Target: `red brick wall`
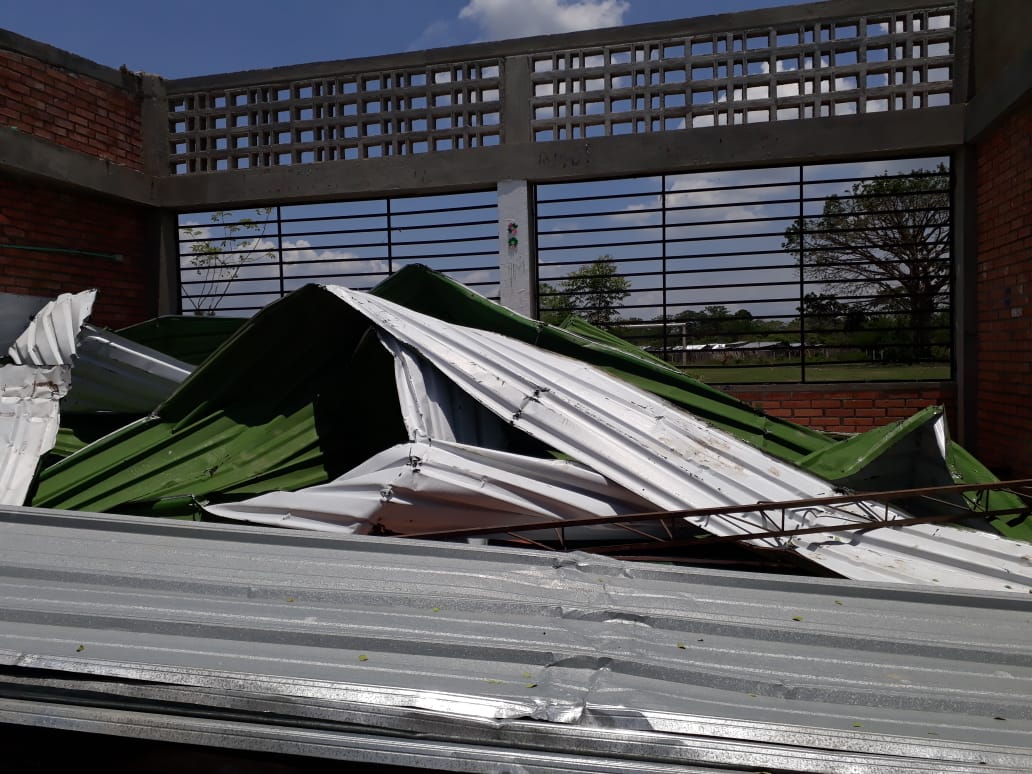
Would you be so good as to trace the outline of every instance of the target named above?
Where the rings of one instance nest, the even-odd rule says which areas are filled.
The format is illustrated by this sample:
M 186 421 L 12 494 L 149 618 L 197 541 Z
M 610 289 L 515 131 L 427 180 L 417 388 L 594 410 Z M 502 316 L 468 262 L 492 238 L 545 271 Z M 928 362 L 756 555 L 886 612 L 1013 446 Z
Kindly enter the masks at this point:
M 141 104 L 139 98 L 118 87 L 84 76 L 62 70 L 18 53 L 0 50 L 0 125 L 13 127 L 47 141 L 138 170 L 142 170 Z
M 824 431 L 839 432 L 860 432 L 910 416 L 928 405 L 945 404 L 951 427 L 955 411 L 955 390 L 952 385 L 939 383 L 918 384 L 894 384 L 885 385 L 800 385 L 796 386 L 736 385 L 724 387 L 727 392 L 763 410 L 770 415 L 783 418 Z
M 156 316 L 157 295 L 151 283 L 146 250 L 146 210 L 121 203 L 102 199 L 96 195 L 74 193 L 20 179 L 0 177 L 0 244 L 70 249 L 122 255 L 121 262 L 98 257 L 0 247 L 0 291 L 49 296 L 92 288 L 100 289 L 92 320 L 99 325 L 116 328 Z
M 1019 477 L 1032 476 L 1032 106 L 1027 105 L 1002 120 L 978 141 L 977 149 L 977 310 L 976 452 L 984 463 L 1005 475 Z

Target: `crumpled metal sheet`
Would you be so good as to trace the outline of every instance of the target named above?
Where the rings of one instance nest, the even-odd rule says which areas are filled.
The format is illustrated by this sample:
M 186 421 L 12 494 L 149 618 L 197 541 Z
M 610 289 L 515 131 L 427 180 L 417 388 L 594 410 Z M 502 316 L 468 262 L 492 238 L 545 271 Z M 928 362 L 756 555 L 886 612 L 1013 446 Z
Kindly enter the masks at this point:
M 163 401 L 193 370 L 193 366 L 118 335 L 87 324 L 96 296 L 96 289 L 73 294 L 62 294 L 42 308 L 10 347 L 9 355 L 14 362 L 41 366 L 64 365 L 74 366 L 71 389 L 63 405 L 66 411 L 84 412 L 148 413 Z
M 482 405 L 472 400 L 460 387 L 435 369 L 429 367 L 416 351 L 403 345 L 391 336 L 381 335 L 380 341 L 394 357 L 395 375 L 402 418 L 411 440 L 431 439 L 464 443 L 489 448 L 505 448 L 506 442 L 498 418 Z
M 326 289 L 363 314 L 383 332 L 409 348 L 416 359 L 437 370 L 492 413 L 662 509 L 674 510 L 825 497 L 836 493 L 827 482 L 787 464 L 597 368 L 500 335 L 450 324 L 412 311 L 379 297 L 330 285 Z M 984 533 L 931 525 L 917 525 L 841 536 L 833 533 L 754 541 L 758 544 L 793 550 L 834 572 L 859 580 L 923 583 L 992 590 L 1032 591 L 1032 565 L 1027 544 Z M 784 514 L 784 529 L 859 523 L 906 513 L 875 503 L 836 507 L 825 506 L 794 509 Z M 698 526 L 720 536 L 780 528 L 782 523 L 759 511 L 734 517 L 708 516 L 693 520 Z
M 14 363 L 41 366 L 74 365 L 81 328 L 90 315 L 97 294 L 97 290 L 87 290 L 73 294 L 62 294 L 42 308 L 10 347 L 8 353 Z
M 268 752 L 348 746 L 381 763 L 430 762 L 448 769 L 450 754 L 462 754 L 462 770 L 489 770 L 488 764 L 524 762 L 534 771 L 596 771 L 698 769 L 889 773 L 1032 770 L 1032 669 L 1027 636 L 1032 597 L 634 564 L 594 556 L 168 521 L 8 507 L 0 511 L 0 721 L 98 731 L 212 745 L 256 744 Z
M 566 519 L 648 511 L 650 504 L 575 462 L 546 460 L 436 440 L 394 446 L 330 483 L 292 492 L 274 492 L 237 503 L 204 506 L 206 511 L 220 517 L 281 526 L 363 534 L 376 525 L 398 533 L 508 524 L 540 518 L 544 526 Z M 594 538 L 629 534 L 616 526 L 583 531 Z M 578 535 L 567 531 L 566 537 L 577 540 Z
M 54 366 L 46 368 L 23 365 L 8 365 L 0 367 L 0 505 L 23 505 L 34 478 L 39 459 L 54 446 L 59 428 L 59 400 L 67 393 L 70 369 L 66 366 Z

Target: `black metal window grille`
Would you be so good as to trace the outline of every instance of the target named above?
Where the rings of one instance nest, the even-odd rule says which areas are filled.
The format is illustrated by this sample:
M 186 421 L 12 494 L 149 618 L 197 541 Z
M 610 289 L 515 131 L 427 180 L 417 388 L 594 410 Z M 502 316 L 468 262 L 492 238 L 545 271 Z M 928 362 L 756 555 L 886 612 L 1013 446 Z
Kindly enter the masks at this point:
M 951 181 L 948 158 L 925 158 L 672 175 L 539 186 L 536 193 L 539 317 L 556 323 L 572 312 L 713 383 L 942 380 L 952 378 Z
M 282 295 L 309 283 L 336 284 L 366 291 L 405 265 L 419 263 L 441 271 L 493 300 L 498 298 L 499 246 L 497 205 L 495 191 L 273 207 L 258 209 L 183 214 L 179 219 L 180 300 L 184 313 L 248 316 Z

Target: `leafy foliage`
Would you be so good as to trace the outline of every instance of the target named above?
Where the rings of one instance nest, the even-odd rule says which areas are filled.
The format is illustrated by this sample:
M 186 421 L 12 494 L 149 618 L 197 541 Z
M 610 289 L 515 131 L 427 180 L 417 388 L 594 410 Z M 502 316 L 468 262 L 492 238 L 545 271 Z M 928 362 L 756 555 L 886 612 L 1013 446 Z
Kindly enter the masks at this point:
M 539 295 L 542 321 L 559 324 L 568 314 L 576 313 L 597 327 L 611 325 L 619 316 L 617 307 L 621 301 L 629 295 L 631 284 L 629 280 L 618 273 L 616 263 L 610 255 L 605 255 L 569 274 L 556 286 L 543 282 L 539 284 Z
M 210 218 L 212 225 L 203 227 L 197 226 L 183 228 L 182 233 L 192 241 L 190 264 L 203 281 L 198 292 L 192 294 L 188 291 L 189 286 L 183 285 L 184 293 L 197 315 L 213 315 L 222 301 L 231 283 L 238 277 L 242 267 L 263 258 L 272 259 L 275 255 L 272 250 L 262 250 L 262 242 L 272 211 L 270 207 L 256 209 L 255 213 L 264 220 L 259 221 L 252 218 L 233 219 L 234 213 L 227 211 L 215 211 Z

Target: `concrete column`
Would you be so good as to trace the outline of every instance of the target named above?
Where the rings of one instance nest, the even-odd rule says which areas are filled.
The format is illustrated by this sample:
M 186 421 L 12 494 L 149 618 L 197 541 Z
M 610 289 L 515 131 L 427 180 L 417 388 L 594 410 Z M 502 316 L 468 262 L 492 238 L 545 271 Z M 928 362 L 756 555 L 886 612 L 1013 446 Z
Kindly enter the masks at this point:
M 169 135 L 168 100 L 164 80 L 158 76 L 149 74 L 140 74 L 141 110 L 141 127 L 142 131 L 144 171 L 152 177 L 163 177 L 169 175 Z
M 534 227 L 529 184 L 522 180 L 500 180 L 497 186 L 500 250 L 500 300 L 503 305 L 526 316 L 533 316 L 536 312 L 536 273 Z
M 956 441 L 976 454 L 977 383 L 977 251 L 976 222 L 977 197 L 976 160 L 974 148 L 968 144 L 956 152 L 952 158 L 953 188 L 953 332 L 955 381 L 957 393 L 957 415 L 955 419 Z
M 179 273 L 178 216 L 171 211 L 156 209 L 151 212 L 147 222 L 148 234 L 148 250 L 154 285 L 157 295 L 157 315 L 180 314 L 181 308 Z
M 531 114 L 531 98 L 533 94 L 533 86 L 531 78 L 531 61 L 529 55 L 508 56 L 504 61 L 504 70 L 502 82 L 502 142 L 507 145 L 530 142 Z
M 181 312 L 179 276 L 178 216 L 172 211 L 160 208 L 152 211 L 147 221 L 150 270 L 157 299 L 157 311 L 159 315 L 176 314 Z M 144 172 L 154 181 L 169 177 L 169 127 L 167 90 L 163 79 L 156 75 L 140 74 L 140 81 Z

